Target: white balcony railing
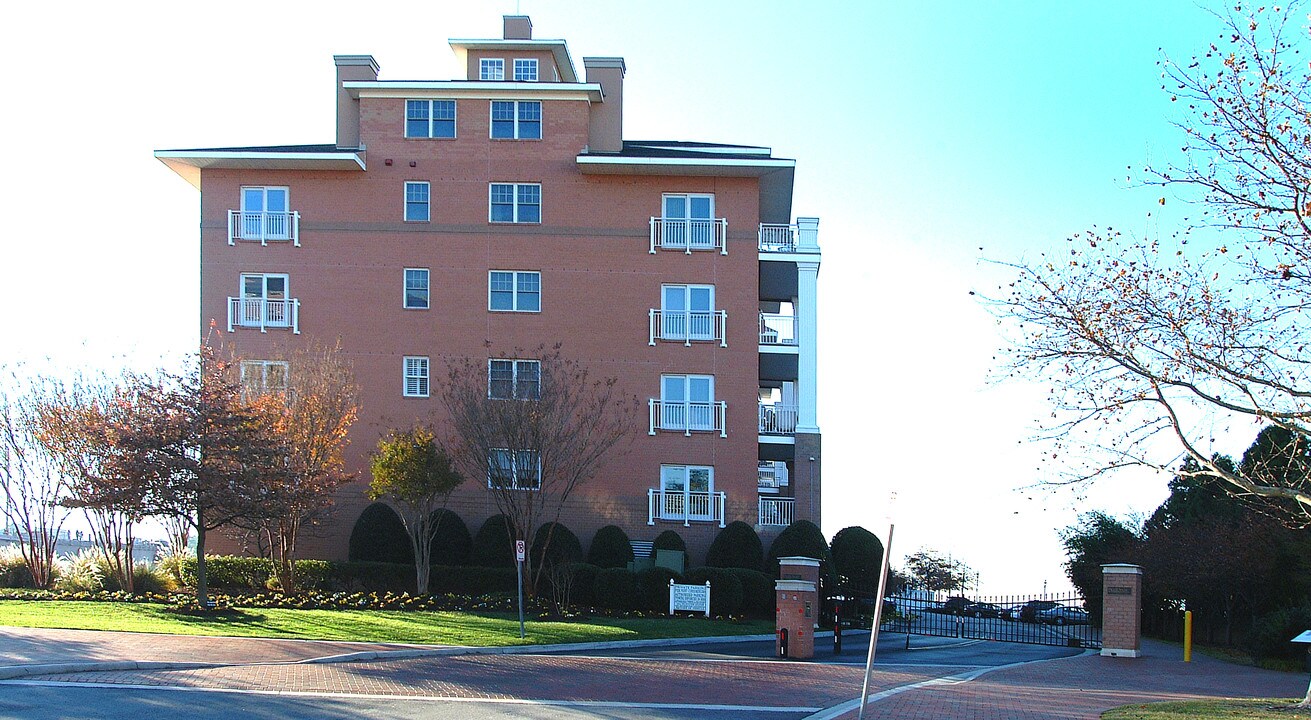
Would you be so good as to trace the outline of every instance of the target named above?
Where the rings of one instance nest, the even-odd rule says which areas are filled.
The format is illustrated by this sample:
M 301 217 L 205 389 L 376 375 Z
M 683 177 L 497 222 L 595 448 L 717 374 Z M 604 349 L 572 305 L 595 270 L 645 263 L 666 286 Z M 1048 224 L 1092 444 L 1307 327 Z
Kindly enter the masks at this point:
M 689 254 L 695 250 L 719 250 L 721 254 L 727 255 L 726 240 L 727 219 L 722 218 L 696 219 L 652 217 L 650 221 L 650 253 L 655 254 L 658 249 L 683 251 Z
M 758 249 L 762 252 L 770 252 L 793 253 L 797 251 L 797 229 L 796 225 L 778 224 L 766 224 L 762 223 L 759 227 L 758 240 Z
M 778 461 L 758 461 L 758 492 L 777 494 L 782 487 L 786 487 L 789 483 L 786 464 Z
M 719 342 L 722 347 L 726 347 L 726 311 L 678 311 L 651 309 L 649 320 L 649 345 L 654 346 L 657 340 L 682 342 L 689 347 L 694 342 Z
M 759 313 L 759 344 L 774 346 L 797 346 L 797 320 L 796 316 L 768 313 Z
M 300 334 L 298 321 L 299 299 L 273 299 L 228 297 L 227 332 L 232 332 L 235 327 L 247 327 L 258 328 L 264 333 L 270 328 L 291 328 L 295 334 Z
M 726 402 L 671 402 L 653 398 L 649 400 L 649 434 L 654 435 L 658 431 L 678 431 L 690 436 L 694 432 L 719 432 L 721 437 L 726 437 Z
M 793 405 L 769 404 L 759 403 L 758 408 L 758 429 L 760 434 L 771 435 L 795 435 L 798 419 L 798 407 Z
M 795 516 L 795 503 L 793 498 L 761 497 L 757 500 L 759 504 L 759 525 L 766 526 L 786 526 L 793 523 Z
M 294 246 L 299 246 L 299 212 L 245 212 L 231 209 L 228 213 L 228 245 L 234 245 L 236 240 L 257 241 L 264 245 L 271 241 L 276 242 L 291 241 Z
M 693 522 L 717 522 L 721 528 L 725 526 L 725 512 L 726 494 L 722 492 L 705 492 L 671 491 L 656 489 L 648 489 L 648 525 L 654 525 L 657 520 L 668 521 L 680 521 L 687 527 Z

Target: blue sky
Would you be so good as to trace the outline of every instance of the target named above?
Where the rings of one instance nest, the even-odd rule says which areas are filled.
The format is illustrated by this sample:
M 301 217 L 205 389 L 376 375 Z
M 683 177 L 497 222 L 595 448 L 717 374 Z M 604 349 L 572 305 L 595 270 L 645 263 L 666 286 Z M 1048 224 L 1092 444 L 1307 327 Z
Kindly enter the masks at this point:
M 1015 260 L 1034 256 L 1091 224 L 1167 234 L 1181 210 L 1125 180 L 1150 157 L 1168 157 L 1178 143 L 1169 97 L 1160 90 L 1160 50 L 1185 58 L 1220 32 L 1217 21 L 1192 1 L 840 3 L 522 0 L 517 9 L 533 18 L 536 38 L 566 38 L 577 65 L 584 54 L 626 57 L 625 134 L 629 139 L 702 140 L 764 145 L 798 161 L 794 214 L 821 217 L 820 425 L 824 431 L 825 531 L 860 523 L 884 535 L 890 514 L 897 524 L 895 556 L 926 546 L 949 552 L 979 569 L 985 593 L 1022 593 L 1065 585 L 1056 530 L 1087 508 L 1149 512 L 1165 495 L 1165 477 L 1126 475 L 1077 492 L 1016 492 L 1042 479 L 1036 447 L 1026 441 L 1045 409 L 1041 387 L 987 382 L 1000 341 L 992 319 L 968 291 L 992 291 L 1006 276 L 982 259 Z M 388 79 L 438 79 L 458 76 L 446 38 L 500 37 L 500 15 L 517 11 L 515 2 L 467 3 L 162 3 L 23 6 L 0 33 L 13 58 L 9 110 L 0 121 L 10 142 L 6 242 L 0 248 L 0 285 L 11 311 L 0 363 L 51 361 L 55 367 L 150 366 L 193 347 L 196 339 L 198 193 L 150 156 L 153 149 L 332 141 L 334 124 L 332 54 L 372 53 Z

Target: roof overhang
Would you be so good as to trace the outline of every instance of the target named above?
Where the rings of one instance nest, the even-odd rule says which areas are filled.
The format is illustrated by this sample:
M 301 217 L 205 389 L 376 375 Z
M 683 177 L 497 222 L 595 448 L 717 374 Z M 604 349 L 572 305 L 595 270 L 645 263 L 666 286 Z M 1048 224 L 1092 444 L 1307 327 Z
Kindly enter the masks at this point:
M 154 153 L 155 157 L 199 190 L 201 170 L 214 168 L 227 169 L 356 171 L 364 171 L 366 167 L 363 154 L 357 151 L 321 152 L 306 153 L 300 152 L 263 152 L 207 150 L 161 150 Z
M 603 102 L 601 85 L 593 83 L 487 82 L 481 81 L 348 81 L 343 83 L 343 87 L 352 97 L 397 98 L 451 97 L 493 99 L 516 99 L 583 100 L 591 102 Z
M 565 41 L 561 39 L 512 39 L 508 40 L 494 39 L 450 39 L 449 43 L 461 67 L 467 66 L 467 55 L 469 50 L 513 51 L 533 51 L 548 50 L 552 52 L 563 82 L 577 82 L 577 74 Z
M 796 160 L 773 158 L 746 158 L 700 157 L 686 158 L 577 155 L 576 160 L 580 172 L 590 174 L 657 175 L 743 177 L 760 177 L 784 170 L 794 170 Z

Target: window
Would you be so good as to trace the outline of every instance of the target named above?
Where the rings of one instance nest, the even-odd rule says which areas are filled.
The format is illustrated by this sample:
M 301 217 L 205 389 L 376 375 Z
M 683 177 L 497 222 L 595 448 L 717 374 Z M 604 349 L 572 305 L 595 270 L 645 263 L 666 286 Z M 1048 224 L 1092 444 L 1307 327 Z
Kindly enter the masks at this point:
M 408 222 L 428 222 L 430 218 L 429 207 L 430 187 L 428 182 L 405 182 L 405 206 L 404 219 Z
M 288 390 L 289 367 L 287 362 L 283 361 L 261 360 L 243 360 L 240 365 L 240 376 L 243 395 L 248 398 L 268 394 L 284 395 Z
M 541 489 L 541 473 L 540 452 L 528 450 L 491 449 L 488 458 L 489 471 L 488 488 L 505 488 L 529 490 Z
M 514 81 L 536 82 L 538 79 L 538 59 L 514 59 Z
M 489 359 L 488 397 L 494 399 L 510 399 L 533 400 L 540 399 L 541 379 L 540 360 Z
M 482 58 L 480 61 L 480 72 L 479 79 L 485 81 L 497 81 L 504 80 L 504 60 L 499 58 Z
M 661 375 L 661 401 L 660 428 L 665 430 L 706 431 L 717 430 L 718 408 L 714 400 L 714 377 L 707 375 Z
M 289 276 L 285 274 L 241 274 L 240 279 L 240 297 L 235 302 L 237 324 L 242 326 L 266 328 L 271 327 L 284 328 L 293 326 L 295 307 L 295 301 L 289 298 L 288 292 Z
M 542 106 L 540 101 L 491 101 L 491 137 L 495 139 L 540 139 L 542 135 Z
M 660 318 L 660 338 L 668 340 L 716 340 L 716 314 L 714 310 L 714 285 L 662 285 L 662 302 Z
M 285 187 L 242 187 L 241 192 L 241 217 L 238 238 L 249 240 L 291 240 L 291 215 L 288 202 L 289 189 Z
M 667 247 L 701 249 L 709 249 L 716 247 L 716 223 L 714 215 L 714 196 L 710 194 L 664 194 L 662 202 L 661 245 Z
M 429 397 L 429 357 L 407 356 L 404 359 L 404 372 L 403 397 Z
M 661 465 L 661 487 L 660 500 L 658 508 L 660 518 L 668 520 L 714 520 L 717 511 L 713 487 L 713 466 Z
M 429 309 L 429 270 L 424 268 L 405 268 L 404 273 L 404 309 Z
M 406 120 L 405 137 L 410 138 L 456 138 L 455 118 L 456 105 L 454 100 L 406 100 Z
M 541 276 L 539 272 L 517 271 L 490 271 L 489 276 L 489 310 L 496 311 L 527 312 L 539 312 L 541 308 Z
M 489 221 L 503 223 L 541 223 L 541 184 L 523 184 L 491 183 L 489 192 L 490 196 Z

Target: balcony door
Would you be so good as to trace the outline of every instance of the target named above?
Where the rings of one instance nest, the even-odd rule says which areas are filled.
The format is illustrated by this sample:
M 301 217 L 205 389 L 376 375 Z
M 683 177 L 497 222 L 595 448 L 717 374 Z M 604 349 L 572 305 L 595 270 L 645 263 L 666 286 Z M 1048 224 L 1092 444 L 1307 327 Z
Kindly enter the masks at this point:
M 243 187 L 242 192 L 242 237 L 251 240 L 290 240 L 291 232 L 289 218 L 288 187 Z
M 666 246 L 711 249 L 715 248 L 714 225 L 714 196 L 709 194 L 665 194 L 663 200 L 662 245 Z
M 673 429 L 715 431 L 714 380 L 713 376 L 699 375 L 662 375 L 662 428 Z
M 715 340 L 714 285 L 666 285 L 662 287 L 661 338 L 668 340 Z
M 714 516 L 713 479 L 713 467 L 704 466 L 663 465 L 661 469 L 662 502 L 661 507 L 662 517 L 667 519 L 711 520 Z
M 290 326 L 290 318 L 288 294 L 288 276 L 284 274 L 242 274 L 241 279 L 241 296 L 239 322 L 244 326 L 286 327 Z

